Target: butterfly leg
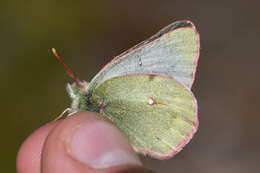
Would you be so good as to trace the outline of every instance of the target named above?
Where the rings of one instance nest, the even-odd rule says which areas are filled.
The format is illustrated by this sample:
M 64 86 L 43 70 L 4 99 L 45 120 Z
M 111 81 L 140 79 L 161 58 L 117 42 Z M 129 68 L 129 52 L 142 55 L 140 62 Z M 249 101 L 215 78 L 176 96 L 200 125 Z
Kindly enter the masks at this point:
M 105 102 L 101 103 L 98 105 L 100 109 L 99 112 L 101 115 L 103 111 L 106 106 L 108 106 L 108 103 L 103 103 Z
M 73 114 L 75 113 L 73 112 L 71 112 L 71 108 L 66 108 L 60 115 L 50 122 L 50 123 L 55 122 L 60 119 L 62 118 L 65 113 L 69 112 L 68 116 L 72 115 Z

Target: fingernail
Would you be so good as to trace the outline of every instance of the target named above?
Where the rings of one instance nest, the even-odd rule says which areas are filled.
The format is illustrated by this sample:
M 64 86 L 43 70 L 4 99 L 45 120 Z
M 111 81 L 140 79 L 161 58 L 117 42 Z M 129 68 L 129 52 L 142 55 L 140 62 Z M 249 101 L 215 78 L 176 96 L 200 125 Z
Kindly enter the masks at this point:
M 93 168 L 106 168 L 114 166 L 124 165 L 128 164 L 135 165 L 142 165 L 139 159 L 136 155 L 127 141 L 125 136 L 120 133 L 118 129 L 106 122 L 100 121 L 91 121 L 79 125 L 75 128 L 70 141 L 67 152 L 75 159 L 82 163 L 86 164 Z

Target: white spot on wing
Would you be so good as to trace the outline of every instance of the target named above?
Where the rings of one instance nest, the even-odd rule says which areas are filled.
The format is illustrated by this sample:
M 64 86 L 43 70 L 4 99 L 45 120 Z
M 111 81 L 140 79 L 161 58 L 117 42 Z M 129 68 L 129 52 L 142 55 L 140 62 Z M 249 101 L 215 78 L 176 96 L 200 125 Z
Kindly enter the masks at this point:
M 150 105 L 152 105 L 156 102 L 151 98 L 149 98 L 148 103 Z

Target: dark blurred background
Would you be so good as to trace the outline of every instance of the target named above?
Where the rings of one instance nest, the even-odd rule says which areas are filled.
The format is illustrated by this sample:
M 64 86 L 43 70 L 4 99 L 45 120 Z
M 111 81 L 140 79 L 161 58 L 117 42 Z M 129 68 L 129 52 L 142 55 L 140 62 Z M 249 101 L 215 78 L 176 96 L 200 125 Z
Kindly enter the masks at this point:
M 188 19 L 194 22 L 201 34 L 201 54 L 196 79 L 193 90 L 198 100 L 200 125 L 199 130 L 192 141 L 178 154 L 170 160 L 160 161 L 154 159 L 142 157 L 145 166 L 152 168 L 161 173 L 186 172 L 205 173 L 209 172 L 214 173 L 224 172 L 233 173 L 258 172 L 260 168 L 259 159 L 260 134 L 259 136 L 260 81 L 258 76 L 260 72 L 259 46 L 260 42 L 260 19 L 259 1 L 232 0 L 220 1 L 198 0 L 194 1 L 180 0 L 166 0 L 162 1 L 150 0 L 139 1 L 105 0 L 94 1 L 82 0 L 77 1 L 59 0 L 27 0 L 23 1 L 13 0 L 6 1 L 0 0 L 0 54 L 1 92 L 0 158 L 1 172 L 15 172 L 15 162 L 17 152 L 24 139 L 40 126 L 52 120 L 66 108 L 70 105 L 70 100 L 65 90 L 65 85 L 72 80 L 66 75 L 65 70 L 52 55 L 51 48 L 55 47 L 64 59 L 72 68 L 80 78 L 88 81 L 113 57 L 117 55 L 150 36 L 163 27 L 177 20 Z

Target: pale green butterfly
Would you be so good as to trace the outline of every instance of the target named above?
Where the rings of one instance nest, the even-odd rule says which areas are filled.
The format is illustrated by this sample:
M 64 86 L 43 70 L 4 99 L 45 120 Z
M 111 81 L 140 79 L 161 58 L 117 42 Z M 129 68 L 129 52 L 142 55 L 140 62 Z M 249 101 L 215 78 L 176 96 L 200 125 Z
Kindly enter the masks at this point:
M 170 158 L 182 149 L 189 141 L 196 131 L 198 126 L 197 107 L 197 103 L 195 98 L 190 90 L 194 80 L 200 49 L 200 40 L 199 35 L 194 25 L 189 21 L 177 21 L 162 29 L 158 33 L 116 57 L 101 70 L 89 83 L 79 81 L 68 67 L 66 66 L 53 48 L 53 51 L 56 56 L 65 66 L 69 74 L 75 81 L 72 85 L 68 84 L 67 89 L 69 94 L 72 99 L 72 104 L 69 110 L 70 114 L 81 111 L 86 110 L 98 112 L 115 125 L 127 136 L 135 151 L 159 159 L 163 159 Z

